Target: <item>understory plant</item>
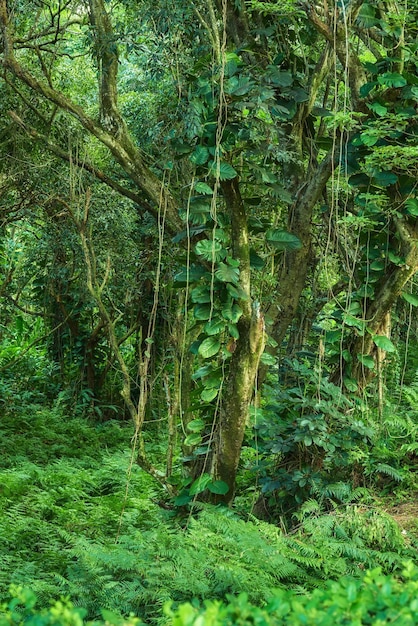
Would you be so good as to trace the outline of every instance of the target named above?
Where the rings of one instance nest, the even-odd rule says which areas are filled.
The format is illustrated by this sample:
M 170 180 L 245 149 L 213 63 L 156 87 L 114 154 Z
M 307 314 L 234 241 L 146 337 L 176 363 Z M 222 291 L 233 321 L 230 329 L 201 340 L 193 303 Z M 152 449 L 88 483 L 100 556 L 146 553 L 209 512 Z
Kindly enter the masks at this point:
M 368 422 L 359 402 L 344 395 L 339 387 L 329 381 L 326 373 L 307 359 L 301 360 L 294 358 L 284 360 L 278 372 L 278 379 L 270 381 L 264 388 L 264 398 L 260 407 L 253 410 L 254 436 L 250 442 L 256 453 L 257 460 L 252 470 L 258 473 L 262 500 L 269 515 L 283 515 L 290 522 L 292 514 L 307 500 L 314 498 L 326 508 L 333 502 L 349 502 L 365 494 L 360 491 L 355 492 L 352 476 L 354 459 L 369 445 L 375 431 Z
M 401 400 L 396 402 L 393 391 L 387 391 L 387 399 L 383 411 L 378 408 L 372 397 L 349 396 L 329 380 L 327 372 L 305 357 L 304 359 L 285 359 L 280 366 L 277 379 L 270 377 L 260 406 L 253 410 L 253 427 L 248 437 L 247 459 L 244 463 L 248 476 L 241 483 L 254 492 L 254 475 L 258 480 L 261 494 L 255 506 L 255 513 L 266 519 L 279 519 L 290 527 L 298 518 L 297 513 L 306 501 L 313 499 L 326 511 L 332 509 L 335 504 L 354 503 L 368 498 L 373 490 L 388 493 L 415 486 L 415 455 L 418 448 L 416 412 L 418 394 L 413 384 L 403 387 Z
M 352 625 L 357 626 L 372 624 L 376 625 L 395 624 L 399 626 L 413 626 L 418 624 L 417 613 L 418 570 L 411 562 L 406 562 L 399 577 L 384 575 L 379 567 L 367 572 L 360 579 L 346 577 L 337 582 L 329 582 L 325 587 L 310 594 L 298 594 L 291 590 L 276 590 L 270 601 L 263 608 L 250 603 L 247 593 L 242 593 L 237 596 L 229 595 L 225 601 L 207 600 L 202 604 L 195 602 L 182 604 L 176 608 L 168 601 L 161 612 L 161 623 L 173 626 L 232 626 L 238 624 L 256 624 L 260 626 L 304 626 L 308 624 L 327 626 L 334 624 L 338 626 Z M 38 608 L 36 595 L 29 589 L 12 585 L 9 600 L 0 607 L 0 626 L 96 626 L 138 626 L 145 622 L 131 615 L 126 618 L 106 609 L 101 609 L 101 618 L 93 622 L 85 620 L 86 610 L 73 605 L 67 598 L 55 602 L 48 608 Z
M 32 403 L 18 412 L 15 408 L 1 414 L 0 423 L 0 599 L 6 601 L 10 584 L 30 586 L 37 597 L 40 607 L 47 607 L 51 597 L 70 596 L 75 605 L 85 607 L 87 619 L 100 618 L 101 610 L 114 611 L 127 615 L 132 613 L 152 624 L 166 623 L 162 608 L 171 601 L 173 609 L 193 599 L 201 603 L 208 599 L 223 601 L 231 594 L 247 593 L 249 602 L 262 606 L 269 602 L 279 588 L 303 592 L 323 587 L 327 580 L 347 575 L 360 577 L 365 569 L 380 566 L 385 573 L 400 573 L 404 558 L 414 558 L 414 539 L 403 535 L 391 517 L 360 500 L 358 504 L 338 504 L 336 496 L 328 499 L 326 510 L 321 499 L 305 498 L 293 520 L 295 528 L 289 535 L 274 524 L 259 520 L 237 505 L 235 509 L 196 503 L 180 515 L 160 485 L 134 463 L 129 450 L 132 428 L 130 424 L 113 421 L 98 424 L 84 418 L 65 416 L 59 404 L 53 410 Z

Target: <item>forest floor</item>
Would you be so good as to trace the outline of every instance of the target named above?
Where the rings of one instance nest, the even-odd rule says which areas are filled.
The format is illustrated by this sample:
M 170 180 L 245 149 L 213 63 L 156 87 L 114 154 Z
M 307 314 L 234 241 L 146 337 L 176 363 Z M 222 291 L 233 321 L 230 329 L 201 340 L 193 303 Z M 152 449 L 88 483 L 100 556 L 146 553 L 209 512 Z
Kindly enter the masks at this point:
M 417 561 L 418 529 L 418 499 L 401 501 L 393 494 L 378 502 L 337 504 L 332 511 L 322 509 L 319 502 L 313 502 L 300 519 L 300 524 L 290 535 L 273 524 L 254 519 L 242 506 L 239 510 L 221 509 L 196 502 L 194 510 L 163 510 L 155 503 L 165 496 L 160 487 L 136 465 L 130 469 L 131 425 L 123 422 L 111 421 L 102 423 L 80 417 L 69 417 L 65 408 L 50 409 L 33 405 L 23 409 L 11 407 L 0 416 L 0 603 L 7 600 L 11 582 L 31 587 L 43 606 L 61 595 L 86 608 L 90 617 L 96 618 L 102 608 L 138 615 L 151 624 L 161 623 L 161 607 L 170 600 L 179 603 L 210 598 L 223 600 L 231 594 L 247 593 L 251 602 L 262 606 L 275 588 L 293 589 L 298 593 L 324 586 L 329 579 L 337 580 L 346 575 L 358 578 L 366 570 L 381 567 L 385 573 L 400 572 L 406 560 Z M 165 452 L 154 432 L 147 432 L 147 444 L 156 459 Z
M 415 500 L 409 502 L 405 502 L 390 506 L 385 507 L 384 510 L 394 519 L 401 529 L 403 531 L 411 534 L 417 537 L 418 535 L 418 494 L 415 494 L 416 498 Z

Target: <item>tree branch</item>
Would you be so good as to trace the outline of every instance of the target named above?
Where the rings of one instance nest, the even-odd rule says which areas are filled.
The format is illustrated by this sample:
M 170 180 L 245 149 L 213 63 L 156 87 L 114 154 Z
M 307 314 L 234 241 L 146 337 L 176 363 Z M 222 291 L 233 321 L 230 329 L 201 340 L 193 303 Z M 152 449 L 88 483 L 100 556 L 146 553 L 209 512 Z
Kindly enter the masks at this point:
M 343 15 L 343 25 L 339 23 L 333 26 L 329 23 L 324 22 L 318 14 L 312 2 L 303 2 L 303 6 L 308 18 L 319 33 L 332 45 L 339 60 L 346 74 L 350 88 L 354 109 L 360 111 L 364 109 L 363 99 L 360 96 L 360 88 L 366 81 L 364 70 L 358 56 L 353 50 L 348 38 L 348 24 L 351 24 L 357 15 L 363 1 L 360 0 L 351 6 L 349 5 Z
M 271 333 L 276 342 L 280 345 L 295 314 L 300 295 L 305 285 L 306 277 L 311 259 L 312 233 L 312 212 L 324 189 L 334 169 L 338 166 L 339 154 L 336 149 L 331 149 L 322 161 L 296 199 L 292 212 L 289 218 L 289 230 L 295 234 L 301 241 L 301 247 L 297 250 L 285 252 L 278 284 L 279 297 L 276 302 L 281 303 L 269 311 L 269 315 L 274 321 Z
M 0 26 L 2 34 L 4 52 L 3 65 L 11 72 L 34 91 L 67 112 L 78 120 L 85 130 L 94 136 L 104 145 L 108 148 L 116 160 L 132 180 L 157 207 L 163 204 L 166 208 L 167 221 L 173 231 L 180 231 L 183 227 L 183 223 L 178 214 L 176 200 L 155 174 L 147 167 L 139 150 L 134 144 L 124 122 L 121 117 L 117 136 L 89 117 L 83 108 L 75 103 L 69 98 L 49 85 L 40 81 L 22 66 L 13 54 L 13 42 L 6 4 L 7 0 L 0 0 Z M 115 95 L 112 87 L 106 91 L 107 78 L 105 82 L 106 99 L 114 99 Z M 112 69 L 112 81 L 116 79 L 115 69 Z
M 27 124 L 13 111 L 8 111 L 10 117 L 33 139 L 37 141 L 41 141 L 49 151 L 57 156 L 61 159 L 71 163 L 93 175 L 98 180 L 106 185 L 121 195 L 133 201 L 137 206 L 141 215 L 146 211 L 150 212 L 157 220 L 159 212 L 143 198 L 131 190 L 124 187 L 109 177 L 100 170 L 89 163 L 79 159 L 68 151 L 66 151 L 50 141 L 48 137 Z M 177 232 L 167 224 L 167 231 L 173 235 Z

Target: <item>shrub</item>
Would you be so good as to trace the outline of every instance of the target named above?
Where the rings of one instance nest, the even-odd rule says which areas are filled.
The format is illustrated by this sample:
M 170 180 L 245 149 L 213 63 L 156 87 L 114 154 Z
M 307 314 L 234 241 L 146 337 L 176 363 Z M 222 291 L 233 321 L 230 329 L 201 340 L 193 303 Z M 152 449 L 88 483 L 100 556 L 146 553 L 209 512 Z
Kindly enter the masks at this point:
M 382 626 L 386 624 L 405 626 L 418 624 L 418 569 L 410 563 L 405 565 L 402 579 L 383 575 L 380 568 L 367 572 L 362 579 L 343 578 L 338 582 L 329 582 L 325 588 L 315 590 L 311 595 L 297 595 L 290 590 L 278 590 L 273 598 L 265 608 L 255 607 L 249 603 L 245 593 L 230 599 L 228 604 L 214 601 L 206 601 L 204 608 L 194 608 L 191 603 L 180 606 L 175 613 L 166 608 L 166 613 L 172 626 L 225 626 L 255 624 L 259 626 L 358 626 L 367 625 Z
M 161 621 L 169 626 L 230 626 L 234 625 L 281 626 L 361 626 L 365 625 L 383 626 L 387 624 L 402 626 L 418 625 L 418 569 L 411 563 L 406 563 L 401 578 L 383 575 L 380 567 L 367 572 L 362 579 L 344 578 L 337 582 L 329 582 L 325 588 L 316 590 L 309 594 L 300 595 L 289 589 L 278 589 L 268 604 L 261 608 L 249 603 L 247 594 L 243 593 L 236 597 L 230 596 L 227 603 L 207 599 L 201 607 L 186 602 L 173 611 L 169 603 L 164 608 L 164 616 Z M 140 626 L 144 622 L 132 616 L 123 618 L 108 610 L 102 610 L 102 619 L 93 622 L 85 620 L 86 610 L 74 607 L 68 599 L 62 599 L 53 603 L 49 608 L 41 610 L 36 609 L 36 596 L 29 590 L 14 585 L 11 590 L 12 599 L 0 608 L 0 626 L 88 626 Z

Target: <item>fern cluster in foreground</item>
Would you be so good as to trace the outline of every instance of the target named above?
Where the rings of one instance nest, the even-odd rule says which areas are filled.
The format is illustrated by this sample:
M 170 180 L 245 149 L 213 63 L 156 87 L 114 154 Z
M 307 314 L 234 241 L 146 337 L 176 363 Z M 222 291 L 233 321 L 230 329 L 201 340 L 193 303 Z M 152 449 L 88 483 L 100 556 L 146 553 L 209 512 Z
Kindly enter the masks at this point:
M 358 626 L 367 625 L 382 626 L 386 625 L 413 626 L 418 625 L 418 569 L 409 562 L 405 566 L 400 577 L 384 575 L 380 568 L 367 572 L 361 579 L 345 578 L 337 582 L 328 582 L 325 587 L 308 594 L 298 594 L 288 589 L 276 590 L 267 605 L 262 608 L 256 607 L 250 602 L 246 593 L 228 597 L 226 602 L 207 600 L 202 605 L 185 603 L 174 609 L 168 601 L 161 610 L 159 621 L 167 626 L 227 626 L 256 624 L 260 626 L 304 626 L 311 624 L 317 626 Z M 124 618 L 106 609 L 101 610 L 101 618 L 93 622 L 84 620 L 87 610 L 76 608 L 67 600 L 61 599 L 47 609 L 37 609 L 35 594 L 30 590 L 14 586 L 11 590 L 12 599 L 0 606 L 0 626 L 139 626 L 145 622 L 134 616 Z
M 97 618 L 102 609 L 136 615 L 150 623 L 164 623 L 163 608 L 170 601 L 174 608 L 193 599 L 201 603 L 208 599 L 223 601 L 231 594 L 246 593 L 251 603 L 263 606 L 274 598 L 280 588 L 302 593 L 323 587 L 327 580 L 347 575 L 361 577 L 365 569 L 381 566 L 385 573 L 400 572 L 404 558 L 414 558 L 414 553 L 391 518 L 383 513 L 359 505 L 336 508 L 325 515 L 313 499 L 301 511 L 299 529 L 288 536 L 275 526 L 226 509 L 199 505 L 187 519 L 177 517 L 156 504 L 163 495 L 154 482 L 135 465 L 132 469 L 126 494 L 131 428 L 115 423 L 99 426 L 77 419 L 64 423 L 63 417 L 40 410 L 13 421 L 2 420 L 0 430 L 12 443 L 17 456 L 4 455 L 0 475 L 0 602 L 7 599 L 10 583 L 31 587 L 41 605 L 47 606 L 52 597 L 69 596 L 76 605 L 85 607 L 88 618 Z M 44 445 L 50 446 L 52 453 L 49 460 Z

